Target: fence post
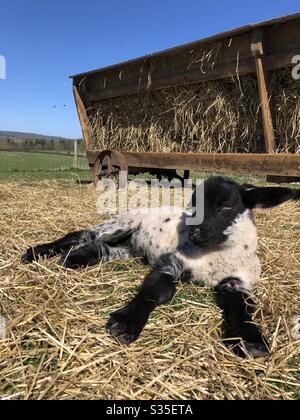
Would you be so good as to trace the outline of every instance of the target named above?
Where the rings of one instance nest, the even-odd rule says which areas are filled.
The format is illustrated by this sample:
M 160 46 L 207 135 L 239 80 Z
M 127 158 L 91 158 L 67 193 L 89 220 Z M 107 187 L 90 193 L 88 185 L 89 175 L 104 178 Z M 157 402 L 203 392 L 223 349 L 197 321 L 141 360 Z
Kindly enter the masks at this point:
M 251 50 L 255 60 L 258 84 L 259 94 L 261 106 L 263 125 L 265 142 L 266 152 L 269 153 L 276 153 L 276 145 L 275 138 L 274 127 L 270 103 L 271 98 L 269 90 L 268 70 L 265 61 L 264 35 L 262 30 L 260 29 L 253 32 L 252 36 L 251 45 Z

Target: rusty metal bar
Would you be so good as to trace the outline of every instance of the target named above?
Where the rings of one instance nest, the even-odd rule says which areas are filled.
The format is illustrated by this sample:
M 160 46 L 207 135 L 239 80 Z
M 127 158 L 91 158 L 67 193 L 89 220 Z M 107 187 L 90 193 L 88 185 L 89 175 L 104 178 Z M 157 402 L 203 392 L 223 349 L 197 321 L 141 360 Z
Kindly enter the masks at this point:
M 258 175 L 266 175 L 300 177 L 300 155 L 274 154 L 227 154 L 177 153 L 145 153 L 123 152 L 112 152 L 112 165 L 121 167 L 122 165 L 129 167 L 136 168 L 170 169 L 179 170 L 190 170 L 202 172 L 225 173 L 232 173 Z M 87 153 L 90 165 L 93 166 L 97 161 L 100 153 L 94 152 Z

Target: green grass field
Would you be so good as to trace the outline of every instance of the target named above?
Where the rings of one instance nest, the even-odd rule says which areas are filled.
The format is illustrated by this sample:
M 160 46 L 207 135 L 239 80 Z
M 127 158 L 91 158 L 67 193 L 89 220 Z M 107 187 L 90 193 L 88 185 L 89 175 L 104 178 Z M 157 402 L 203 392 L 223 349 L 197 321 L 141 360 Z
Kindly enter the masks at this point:
M 0 151 L 0 181 L 34 180 L 61 179 L 72 179 L 91 180 L 91 174 L 86 159 L 81 156 L 78 163 L 79 168 L 74 169 L 74 160 L 72 156 L 41 153 L 19 152 L 10 152 Z
M 45 180 L 92 181 L 92 175 L 85 157 L 79 157 L 78 168 L 74 168 L 74 160 L 73 156 L 67 155 L 54 154 L 53 152 L 47 153 L 21 152 L 0 151 L 0 181 L 41 181 Z M 237 175 L 231 175 L 232 178 L 241 183 L 253 183 L 265 185 L 265 179 L 261 177 L 253 177 Z M 194 180 L 206 178 L 208 174 L 197 172 L 192 172 L 191 176 Z M 154 177 L 147 174 L 139 174 L 136 178 L 143 179 L 150 179 Z M 184 171 L 179 171 L 182 176 Z

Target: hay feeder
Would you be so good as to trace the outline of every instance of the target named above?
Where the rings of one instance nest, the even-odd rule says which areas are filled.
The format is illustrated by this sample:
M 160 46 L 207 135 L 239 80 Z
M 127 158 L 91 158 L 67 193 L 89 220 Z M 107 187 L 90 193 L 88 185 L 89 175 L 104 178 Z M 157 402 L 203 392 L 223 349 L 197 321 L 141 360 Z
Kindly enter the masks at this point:
M 73 76 L 73 89 L 89 162 L 96 182 L 103 176 L 110 177 L 122 170 L 129 173 L 150 172 L 172 176 L 176 170 L 185 170 L 185 177 L 189 177 L 189 170 L 219 173 L 236 173 L 273 176 L 279 181 L 288 176 L 290 181 L 300 180 L 300 81 L 292 77 L 294 57 L 300 54 L 300 13 L 240 28 L 199 41 L 109 67 Z

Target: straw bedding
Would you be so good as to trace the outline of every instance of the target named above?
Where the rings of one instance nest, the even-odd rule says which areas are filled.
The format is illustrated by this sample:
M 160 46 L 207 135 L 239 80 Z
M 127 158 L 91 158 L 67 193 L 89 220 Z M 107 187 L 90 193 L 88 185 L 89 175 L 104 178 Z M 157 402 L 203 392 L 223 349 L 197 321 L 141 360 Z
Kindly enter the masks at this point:
M 272 356 L 266 360 L 240 360 L 224 347 L 220 340 L 221 314 L 214 303 L 212 293 L 209 289 L 192 286 L 181 286 L 171 304 L 158 308 L 139 341 L 129 347 L 120 346 L 104 329 L 109 313 L 118 308 L 132 296 L 147 270 L 136 261 L 111 263 L 77 272 L 67 271 L 57 265 L 57 261 L 41 260 L 39 264 L 24 266 L 19 263 L 20 254 L 30 245 L 55 238 L 66 232 L 92 225 L 100 219 L 95 211 L 96 193 L 92 186 L 84 187 L 54 183 L 34 184 L 2 184 L 0 192 L 1 207 L 0 226 L 0 316 L 7 320 L 6 339 L 0 341 L 0 397 L 6 399 L 241 399 L 300 399 L 300 366 L 299 341 L 292 341 L 292 317 L 300 315 L 300 257 L 299 253 L 300 211 L 298 204 L 287 204 L 271 211 L 257 211 L 260 242 L 260 256 L 263 262 L 263 276 L 256 289 L 255 296 L 258 306 L 256 320 L 262 327 L 272 350 Z
M 100 150 L 115 149 L 124 151 L 155 152 L 205 152 L 242 153 L 246 152 L 259 153 L 265 151 L 257 82 L 255 76 L 227 79 L 144 93 L 136 95 L 107 99 L 97 103 L 90 111 L 90 120 L 94 135 L 93 147 Z M 300 153 L 300 81 L 293 80 L 290 69 L 271 72 L 270 89 L 274 107 L 276 136 L 279 152 Z

